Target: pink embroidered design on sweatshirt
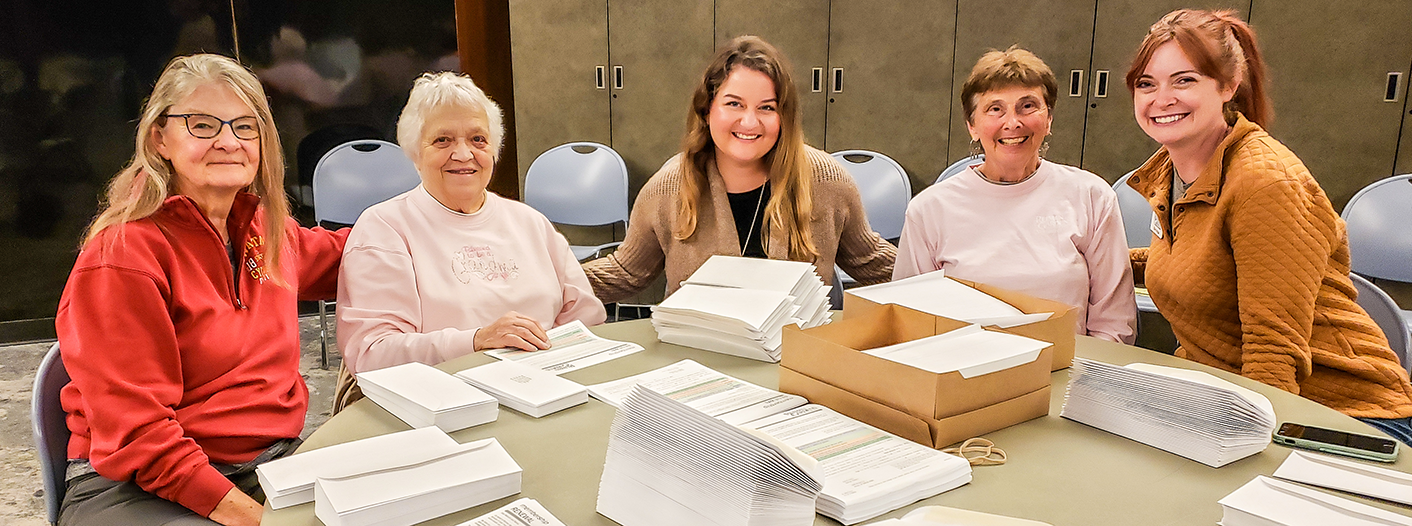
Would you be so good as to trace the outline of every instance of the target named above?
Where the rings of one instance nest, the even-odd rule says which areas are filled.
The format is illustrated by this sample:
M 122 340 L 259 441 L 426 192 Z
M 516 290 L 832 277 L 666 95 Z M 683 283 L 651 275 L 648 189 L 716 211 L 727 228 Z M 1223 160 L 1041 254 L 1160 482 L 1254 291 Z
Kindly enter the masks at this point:
M 464 246 L 452 254 L 452 270 L 457 279 L 465 284 L 469 284 L 474 276 L 489 282 L 499 279 L 508 281 L 519 277 L 519 268 L 513 260 L 501 262 L 496 259 L 494 252 L 489 246 Z

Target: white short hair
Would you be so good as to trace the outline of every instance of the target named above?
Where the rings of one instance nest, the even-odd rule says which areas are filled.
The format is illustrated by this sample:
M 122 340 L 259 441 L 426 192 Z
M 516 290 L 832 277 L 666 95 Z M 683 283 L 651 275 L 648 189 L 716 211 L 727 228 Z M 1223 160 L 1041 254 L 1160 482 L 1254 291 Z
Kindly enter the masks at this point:
M 449 105 L 471 109 L 483 114 L 487 122 L 490 143 L 496 159 L 498 160 L 503 141 L 504 130 L 502 112 L 499 106 L 486 95 L 470 77 L 452 72 L 423 73 L 415 80 L 407 102 L 399 118 L 397 130 L 397 140 L 404 153 L 416 163 L 421 155 L 420 141 L 427 115 L 437 108 Z

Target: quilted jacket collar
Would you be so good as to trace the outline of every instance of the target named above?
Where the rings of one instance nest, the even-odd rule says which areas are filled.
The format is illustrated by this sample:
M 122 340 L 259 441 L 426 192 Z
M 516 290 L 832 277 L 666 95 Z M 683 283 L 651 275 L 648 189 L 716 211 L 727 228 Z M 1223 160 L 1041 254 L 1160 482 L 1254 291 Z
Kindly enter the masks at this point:
M 1175 204 L 1199 201 L 1214 205 L 1219 199 L 1229 158 L 1234 152 L 1236 146 L 1249 134 L 1263 131 L 1258 125 L 1249 121 L 1241 113 L 1236 113 L 1236 119 L 1231 130 L 1223 140 L 1196 180 L 1187 189 L 1186 196 Z M 1127 184 L 1149 200 L 1159 199 L 1165 203 L 1171 190 L 1172 163 L 1167 151 L 1164 147 L 1133 173 Z

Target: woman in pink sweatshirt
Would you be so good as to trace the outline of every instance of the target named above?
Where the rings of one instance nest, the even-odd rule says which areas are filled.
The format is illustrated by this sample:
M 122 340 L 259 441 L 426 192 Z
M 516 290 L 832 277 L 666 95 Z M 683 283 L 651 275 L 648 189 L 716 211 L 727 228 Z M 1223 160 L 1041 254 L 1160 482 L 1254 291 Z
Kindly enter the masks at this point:
M 504 135 L 500 110 L 469 77 L 445 72 L 425 75 L 416 80 L 398 124 L 398 142 L 417 167 L 423 183 L 411 191 L 367 209 L 358 220 L 348 241 L 339 283 L 337 340 L 344 357 L 337 408 L 360 398 L 347 375 L 415 361 L 432 364 L 485 349 L 513 347 L 528 350 L 549 348 L 545 329 L 576 320 L 592 325 L 602 323 L 607 316 L 567 243 L 544 216 L 521 202 L 505 199 L 487 190 Z

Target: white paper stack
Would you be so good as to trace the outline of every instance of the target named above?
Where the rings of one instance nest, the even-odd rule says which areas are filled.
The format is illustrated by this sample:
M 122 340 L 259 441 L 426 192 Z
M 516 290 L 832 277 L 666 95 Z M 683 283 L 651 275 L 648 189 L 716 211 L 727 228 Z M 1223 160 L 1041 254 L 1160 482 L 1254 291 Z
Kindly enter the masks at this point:
M 588 386 L 590 395 L 610 405 L 621 408 L 624 401 L 637 385 L 641 385 L 683 403 L 708 415 L 736 425 L 805 405 L 809 402 L 802 397 L 769 389 L 725 375 L 691 360 L 683 360 L 674 364 L 627 378 Z
M 514 361 L 502 361 L 459 371 L 455 376 L 488 393 L 507 407 L 536 418 L 587 402 L 589 396 L 584 386 L 546 371 Z
M 1412 518 L 1316 490 L 1261 476 L 1257 477 L 1219 501 L 1223 509 L 1221 526 L 1412 526 Z
M 1202 372 L 1147 364 L 1116 365 L 1076 358 L 1061 416 L 1215 467 L 1221 466 L 1264 450 L 1271 440 L 1276 418 L 1272 405 L 1263 395 Z
M 469 427 L 495 421 L 498 416 L 498 403 L 496 399 L 452 375 L 425 364 L 413 362 L 396 366 L 357 374 L 357 382 L 366 396 L 413 428 L 436 426 L 448 433 Z
M 624 401 L 613 422 L 597 503 L 597 511 L 624 526 L 731 526 L 810 525 L 814 518 L 815 500 L 824 483 L 816 461 L 768 437 L 733 426 L 640 385 Z
M 431 426 L 339 444 L 270 461 L 257 467 L 257 477 L 272 508 L 277 509 L 314 501 L 315 478 L 340 478 L 423 461 L 456 451 L 460 446 L 456 441 L 436 427 Z
M 522 498 L 493 512 L 463 523 L 456 526 L 566 526 L 537 501 L 529 498 Z
M 485 354 L 501 360 L 514 361 L 549 372 L 556 375 L 594 365 L 641 351 L 643 347 L 635 343 L 610 340 L 593 334 L 579 319 L 547 330 L 551 347 L 544 350 L 529 351 L 513 348 L 486 350 Z
M 522 470 L 497 441 L 492 438 L 461 445 L 453 451 L 421 462 L 387 468 L 375 472 L 336 478 L 317 478 L 315 485 L 315 516 L 327 526 L 407 526 L 515 494 L 520 492 Z
M 782 292 L 754 289 L 743 289 L 685 284 L 653 309 L 652 322 L 660 341 L 763 361 L 776 362 L 780 361 L 783 326 L 794 321 L 793 316 L 799 309 L 792 296 Z
M 1412 474 L 1402 472 L 1332 456 L 1294 450 L 1274 473 L 1275 477 L 1302 483 L 1334 489 L 1400 503 L 1412 506 Z
M 1011 327 L 1048 319 L 1054 313 L 1042 313 L 1026 314 L 1008 303 L 945 276 L 943 271 L 939 270 L 896 281 L 865 287 L 850 289 L 849 294 L 880 304 L 896 304 L 929 314 L 986 326 Z
M 981 326 L 975 324 L 948 332 L 880 348 L 865 350 L 865 353 L 938 374 L 958 372 L 966 379 L 1033 362 L 1050 343 L 1021 336 L 984 330 Z
M 794 298 L 794 304 L 800 308 L 795 315 L 796 321 L 802 328 L 810 328 L 827 323 L 830 319 L 829 311 L 831 306 L 829 296 L 832 286 L 825 286 L 813 263 L 714 255 L 682 283 L 689 284 L 783 292 Z

